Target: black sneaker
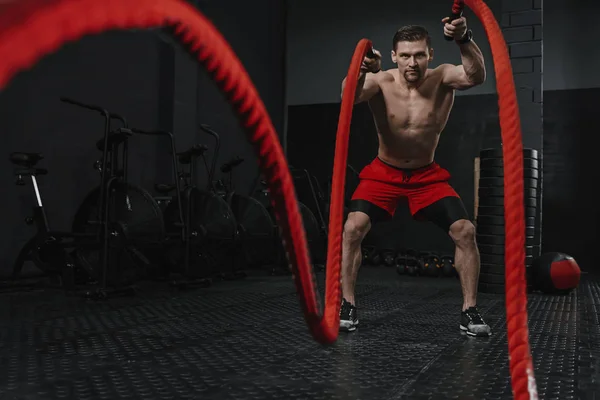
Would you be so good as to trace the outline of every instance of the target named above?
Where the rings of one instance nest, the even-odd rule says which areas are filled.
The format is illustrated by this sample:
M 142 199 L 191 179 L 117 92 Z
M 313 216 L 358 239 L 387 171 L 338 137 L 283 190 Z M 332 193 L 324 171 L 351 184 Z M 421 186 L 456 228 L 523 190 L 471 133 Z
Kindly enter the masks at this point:
M 485 337 L 491 336 L 491 328 L 485 322 L 481 316 L 476 306 L 473 306 L 462 312 L 461 315 L 460 329 L 468 335 L 470 336 Z
M 344 299 L 342 299 L 342 303 L 340 313 L 340 331 L 345 331 L 350 332 L 355 331 L 358 324 L 357 311 L 356 307 Z

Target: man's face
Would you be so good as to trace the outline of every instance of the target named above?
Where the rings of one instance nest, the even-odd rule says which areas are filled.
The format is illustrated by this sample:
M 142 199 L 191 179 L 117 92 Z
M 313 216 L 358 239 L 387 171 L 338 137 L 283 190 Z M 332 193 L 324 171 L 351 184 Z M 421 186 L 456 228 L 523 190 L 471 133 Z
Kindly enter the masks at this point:
M 418 41 L 401 41 L 396 44 L 396 50 L 392 52 L 392 61 L 397 64 L 401 75 L 410 83 L 418 82 L 424 76 L 433 55 L 433 49 L 428 47 L 425 39 Z

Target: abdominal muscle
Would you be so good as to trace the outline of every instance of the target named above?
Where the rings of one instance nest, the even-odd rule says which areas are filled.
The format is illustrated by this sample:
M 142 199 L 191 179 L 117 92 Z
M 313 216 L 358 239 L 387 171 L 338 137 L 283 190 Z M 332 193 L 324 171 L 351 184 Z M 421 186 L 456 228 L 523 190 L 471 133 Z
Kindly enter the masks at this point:
M 401 168 L 418 168 L 429 164 L 433 162 L 440 135 L 446 124 L 453 103 L 454 95 L 452 91 L 439 89 L 439 82 L 435 82 L 435 75 L 431 74 L 418 89 L 408 90 L 399 88 L 394 82 L 386 83 L 379 94 L 372 98 L 369 104 L 374 117 L 379 139 L 378 157 L 385 162 Z

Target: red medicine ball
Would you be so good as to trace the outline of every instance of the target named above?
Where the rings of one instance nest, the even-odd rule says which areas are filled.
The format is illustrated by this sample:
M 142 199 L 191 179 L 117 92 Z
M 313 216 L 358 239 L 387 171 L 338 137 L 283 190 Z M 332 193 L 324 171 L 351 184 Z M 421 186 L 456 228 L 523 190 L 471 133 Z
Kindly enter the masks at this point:
M 580 279 L 581 272 L 577 263 L 574 258 L 563 253 L 555 252 L 551 252 L 543 254 L 532 263 L 532 273 L 535 287 L 545 293 L 552 294 L 566 294 L 578 286 Z

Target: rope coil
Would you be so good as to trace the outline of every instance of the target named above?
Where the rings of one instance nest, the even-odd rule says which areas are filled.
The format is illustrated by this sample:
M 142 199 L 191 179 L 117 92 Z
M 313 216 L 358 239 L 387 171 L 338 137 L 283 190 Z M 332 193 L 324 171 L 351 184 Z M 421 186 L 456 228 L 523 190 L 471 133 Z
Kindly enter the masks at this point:
M 0 89 L 4 88 L 16 73 L 31 66 L 66 43 L 77 40 L 86 35 L 116 29 L 171 27 L 175 35 L 201 63 L 228 99 L 238 116 L 258 157 L 259 165 L 266 179 L 304 315 L 311 334 L 319 343 L 330 344 L 337 340 L 341 302 L 340 276 L 344 192 L 349 130 L 360 64 L 371 47 L 371 42 L 363 38 L 357 45 L 348 72 L 338 125 L 330 213 L 326 280 L 325 305 L 322 313 L 312 267 L 310 263 L 306 238 L 290 172 L 276 133 L 264 105 L 243 66 L 223 36 L 198 10 L 183 0 L 22 0 L 0 6 Z M 514 394 L 516 399 L 538 399 L 528 341 L 524 259 L 523 157 L 519 115 L 510 61 L 502 34 L 492 13 L 482 0 L 464 0 L 482 22 L 491 45 L 497 80 L 505 172 L 506 244 L 506 291 L 510 366 Z

